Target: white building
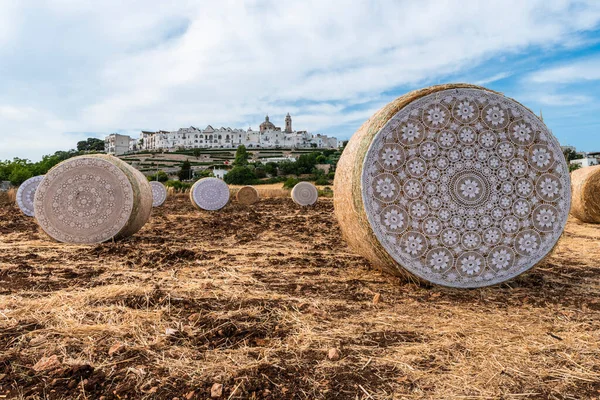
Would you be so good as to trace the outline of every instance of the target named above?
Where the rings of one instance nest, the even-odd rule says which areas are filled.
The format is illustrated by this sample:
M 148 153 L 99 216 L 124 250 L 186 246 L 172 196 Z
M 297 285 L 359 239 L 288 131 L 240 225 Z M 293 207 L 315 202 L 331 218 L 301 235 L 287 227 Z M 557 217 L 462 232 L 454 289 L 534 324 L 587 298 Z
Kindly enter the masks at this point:
M 569 161 L 571 162 L 569 163 L 573 165 L 577 164 L 581 166 L 582 167 L 587 167 L 592 166 L 599 165 L 599 162 L 597 158 L 588 156 L 581 159 L 577 159 Z
M 131 138 L 126 135 L 121 135 L 114 132 L 105 138 L 105 153 L 116 155 L 116 156 L 124 154 L 130 151 L 130 144 Z
M 175 151 L 181 149 L 206 148 L 236 148 L 240 145 L 245 145 L 248 149 L 269 148 L 337 148 L 339 143 L 336 138 L 320 134 L 314 135 L 305 131 L 293 131 L 292 126 L 292 120 L 289 114 L 285 117 L 285 129 L 283 130 L 272 123 L 267 115 L 258 131 L 227 128 L 223 127 L 216 129 L 209 125 L 202 130 L 193 126 L 186 128 L 182 128 L 174 132 L 160 131 L 155 132 L 141 131 L 139 150 L 154 150 Z

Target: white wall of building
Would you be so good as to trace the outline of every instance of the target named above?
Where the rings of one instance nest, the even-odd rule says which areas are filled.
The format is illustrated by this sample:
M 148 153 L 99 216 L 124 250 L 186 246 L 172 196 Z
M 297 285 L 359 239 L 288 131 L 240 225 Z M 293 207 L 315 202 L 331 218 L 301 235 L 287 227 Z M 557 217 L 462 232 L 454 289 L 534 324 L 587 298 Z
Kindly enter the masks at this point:
M 591 157 L 585 157 L 585 158 L 573 160 L 570 161 L 570 164 L 577 164 L 581 166 L 582 167 L 587 167 L 592 166 L 599 165 L 599 162 L 597 158 Z

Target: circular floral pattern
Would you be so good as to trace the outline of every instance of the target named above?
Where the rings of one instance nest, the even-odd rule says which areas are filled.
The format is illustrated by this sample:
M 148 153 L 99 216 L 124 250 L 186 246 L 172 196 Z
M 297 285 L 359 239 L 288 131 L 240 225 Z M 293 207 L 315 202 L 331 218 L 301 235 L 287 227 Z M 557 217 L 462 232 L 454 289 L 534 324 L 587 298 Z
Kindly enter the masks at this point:
M 134 203 L 132 186 L 127 175 L 119 168 L 107 160 L 89 157 L 68 159 L 51 170 L 44 178 L 37 189 L 35 197 L 35 209 L 37 222 L 47 234 L 59 241 L 71 243 L 100 243 L 115 237 L 126 225 L 131 215 Z
M 26 215 L 31 217 L 35 216 L 34 205 L 34 199 L 36 190 L 39 185 L 45 176 L 39 175 L 28 179 L 20 185 L 17 191 L 16 198 L 17 204 L 20 210 Z
M 291 196 L 294 202 L 302 206 L 307 206 L 315 204 L 318 198 L 318 192 L 316 187 L 312 184 L 308 182 L 300 182 L 292 188 Z M 379 186 L 381 198 L 392 197 L 397 190 L 396 182 L 393 183 L 384 178 Z
M 153 207 L 158 207 L 162 205 L 166 200 L 167 196 L 167 191 L 165 187 L 161 182 L 155 181 L 151 181 L 150 183 L 152 191 L 153 201 Z
M 224 207 L 229 202 L 230 192 L 228 187 L 225 182 L 217 178 L 203 178 L 195 183 L 192 188 L 192 198 L 195 204 L 200 208 L 204 210 L 211 211 L 218 210 Z
M 523 106 L 496 93 L 475 89 L 450 89 L 420 98 L 401 109 L 374 138 L 365 158 L 362 176 L 363 199 L 368 219 L 375 235 L 389 254 L 403 267 L 425 280 L 452 287 L 480 287 L 504 281 L 524 272 L 542 259 L 555 245 L 565 226 L 570 204 L 570 184 L 567 166 L 558 143 L 540 120 Z

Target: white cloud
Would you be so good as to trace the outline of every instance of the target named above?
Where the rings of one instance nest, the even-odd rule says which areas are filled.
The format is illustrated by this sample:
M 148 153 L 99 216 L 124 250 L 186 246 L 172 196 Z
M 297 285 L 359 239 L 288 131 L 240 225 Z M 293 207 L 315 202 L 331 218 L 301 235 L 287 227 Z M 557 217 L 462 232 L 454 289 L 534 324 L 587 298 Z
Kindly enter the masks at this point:
M 568 64 L 546 69 L 532 73 L 528 78 L 531 82 L 538 83 L 570 83 L 574 82 L 600 80 L 600 58 L 595 58 L 593 59 L 581 60 Z
M 256 126 L 267 112 L 278 122 L 290 110 L 296 129 L 322 130 L 355 122 L 357 127 L 385 102 L 382 93 L 398 87 L 436 83 L 449 74 L 470 69 L 493 57 L 527 50 L 533 46 L 551 47 L 576 42 L 580 32 L 596 27 L 600 19 L 600 2 L 559 1 L 434 1 L 334 1 L 308 0 L 304 2 L 275 0 L 178 1 L 173 4 L 153 0 L 126 2 L 111 0 L 102 2 L 102 8 L 94 1 L 56 0 L 46 3 L 18 2 L 20 18 L 8 47 L 0 48 L 0 59 L 10 61 L 0 69 L 5 82 L 0 81 L 0 102 L 20 110 L 41 110 L 40 121 L 63 121 L 66 130 L 55 127 L 40 131 L 38 121 L 11 122 L 11 136 L 0 132 L 0 158 L 16 155 L 38 158 L 41 154 L 74 146 L 76 140 L 65 146 L 65 131 L 92 132 L 145 129 L 176 129 L 181 126 L 204 125 Z M 41 146 L 28 150 L 7 139 L 31 135 Z M 488 82 L 504 78 L 501 73 Z M 340 137 L 346 137 L 352 132 L 340 132 Z M 0 16 L 5 4 L 0 0 Z
M 475 82 L 476 85 L 481 85 L 481 86 L 494 82 L 510 77 L 513 74 L 509 72 L 501 72 L 486 78 L 485 78 Z
M 574 94 L 542 94 L 537 97 L 537 101 L 541 104 L 549 105 L 554 106 L 569 106 L 588 103 L 594 100 L 591 96 Z

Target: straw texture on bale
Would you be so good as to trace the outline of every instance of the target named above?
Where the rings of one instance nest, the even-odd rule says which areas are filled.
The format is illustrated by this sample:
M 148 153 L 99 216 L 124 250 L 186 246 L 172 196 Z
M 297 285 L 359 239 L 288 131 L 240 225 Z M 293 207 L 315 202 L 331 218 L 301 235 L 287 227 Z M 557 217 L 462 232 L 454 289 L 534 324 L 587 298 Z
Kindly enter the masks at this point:
M 312 205 L 316 203 L 318 199 L 318 191 L 316 187 L 312 183 L 308 182 L 300 182 L 294 186 L 291 192 L 291 196 L 294 202 L 299 205 L 303 206 L 307 206 Z
M 156 181 L 151 181 L 150 183 L 152 190 L 153 202 L 152 207 L 158 207 L 164 204 L 168 196 L 166 187 L 160 182 Z
M 230 194 L 229 188 L 225 182 L 217 178 L 211 177 L 201 179 L 194 183 L 190 191 L 190 199 L 193 205 L 199 210 L 212 211 L 218 210 L 224 207 L 229 202 Z
M 587 223 L 600 223 L 600 166 L 592 166 L 576 170 L 571 173 L 572 189 L 572 197 L 571 214 L 578 219 Z
M 236 198 L 239 204 L 250 205 L 256 203 L 259 199 L 259 194 L 256 188 L 252 186 L 244 186 L 237 191 Z
M 454 287 L 481 287 L 507 280 L 530 268 L 550 253 L 565 227 L 570 202 L 568 170 L 558 144 L 540 120 L 529 110 L 515 101 L 490 90 L 470 84 L 448 84 L 430 87 L 408 93 L 387 104 L 362 125 L 346 146 L 337 166 L 334 184 L 334 208 L 344 237 L 349 245 L 383 271 L 412 280 L 421 280 Z M 399 187 L 400 179 L 412 178 L 409 169 L 415 160 L 415 178 L 436 156 L 432 156 L 438 147 L 440 138 L 448 130 L 456 144 L 447 143 L 446 153 L 460 145 L 470 149 L 468 156 L 459 154 L 460 162 L 454 163 L 445 158 L 432 179 L 454 174 L 451 178 L 426 187 L 431 189 L 429 200 L 438 197 L 435 204 L 418 204 L 433 223 L 426 228 L 435 230 L 435 223 L 444 215 L 441 210 L 450 209 L 453 193 L 463 189 L 465 216 L 456 220 L 457 226 L 468 221 L 472 212 L 474 222 L 472 252 L 459 263 L 456 247 L 445 245 L 443 233 L 430 241 L 424 235 L 409 237 L 413 230 L 425 232 L 426 219 L 412 218 L 408 205 L 425 202 L 426 178 L 421 182 L 416 178 L 412 188 Z M 513 222 L 524 230 L 544 212 L 555 212 L 546 223 L 554 232 L 543 240 L 543 251 L 518 258 L 515 243 L 542 247 L 537 227 L 531 227 L 531 236 L 513 238 L 512 247 L 484 243 L 483 232 L 496 227 L 502 235 L 502 223 L 512 217 L 513 209 L 499 207 L 502 196 L 495 194 L 504 189 L 516 192 L 511 201 L 525 209 L 527 222 L 520 220 Z M 555 168 L 559 177 L 550 181 L 557 186 L 557 193 L 547 194 L 554 197 L 533 205 L 529 211 L 516 194 L 517 177 L 512 175 L 503 156 L 510 153 L 519 165 L 550 154 L 549 159 L 537 160 Z M 522 180 L 530 183 L 529 190 L 542 191 L 542 172 L 525 164 Z M 511 186 L 503 186 L 503 178 L 492 178 L 493 185 L 488 182 L 498 169 L 484 169 L 484 161 L 498 159 L 502 168 L 506 163 L 507 177 Z M 488 202 L 500 219 L 483 220 L 488 228 L 480 226 Z M 453 119 L 462 118 L 473 136 L 462 136 L 463 124 L 444 125 Z M 449 230 L 462 241 L 468 233 L 466 225 Z M 404 221 L 403 231 L 395 236 L 381 228 L 385 221 L 387 230 L 398 229 Z M 410 199 L 407 193 L 416 187 L 424 194 Z M 469 196 L 482 200 L 481 206 L 468 204 Z M 420 258 L 412 253 L 427 250 L 427 244 L 431 250 Z M 508 267 L 492 269 L 489 264 L 500 265 L 507 260 Z M 492 132 L 490 144 L 483 141 L 487 131 Z M 482 143 L 490 145 L 483 153 L 478 147 Z M 393 165 L 384 165 L 384 157 L 389 157 Z M 389 207 L 388 220 L 382 215 Z M 377 155 L 382 161 L 372 163 Z M 476 126 L 477 118 L 485 122 Z M 416 141 L 415 131 L 422 135 Z M 463 145 L 472 139 L 472 146 Z M 423 121 L 417 122 L 410 127 L 411 120 Z M 401 168 L 403 176 L 395 175 Z M 479 254 L 481 247 L 487 252 Z M 547 209 L 539 209 L 547 203 Z
M 21 211 L 27 216 L 32 217 L 35 215 L 34 206 L 34 198 L 36 190 L 38 186 L 42 180 L 44 176 L 40 175 L 28 179 L 20 185 L 17 191 L 16 198 L 17 204 Z
M 64 161 L 51 169 L 41 182 L 35 196 L 34 206 L 37 222 L 46 233 L 56 240 L 69 243 L 80 243 L 85 244 L 98 243 L 130 236 L 140 230 L 148 220 L 152 209 L 152 191 L 149 182 L 141 172 L 114 156 L 95 154 L 76 157 Z

